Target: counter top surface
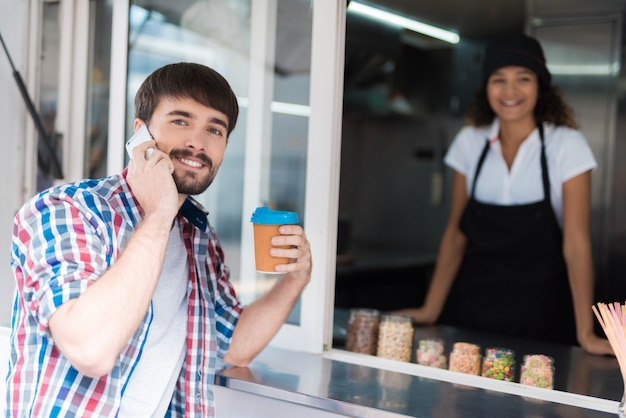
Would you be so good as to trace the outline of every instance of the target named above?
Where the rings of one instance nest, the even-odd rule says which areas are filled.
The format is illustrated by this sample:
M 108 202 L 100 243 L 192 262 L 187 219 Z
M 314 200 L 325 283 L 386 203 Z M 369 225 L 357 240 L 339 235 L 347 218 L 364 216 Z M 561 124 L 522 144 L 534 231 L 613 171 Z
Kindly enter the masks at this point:
M 443 340 L 447 348 L 457 341 L 469 341 L 485 347 L 506 347 L 514 350 L 517 358 L 516 382 L 519 382 L 519 364 L 524 354 L 535 353 L 550 355 L 555 359 L 555 390 L 541 389 L 438 369 L 348 352 L 339 348 L 320 355 L 268 347 L 246 368 L 224 368 L 217 374 L 216 383 L 226 387 L 355 417 L 396 417 L 400 416 L 421 417 L 505 417 L 509 418 L 524 417 L 616 417 L 617 403 L 623 394 L 624 386 L 616 359 L 612 357 L 589 355 L 580 348 L 514 338 L 467 332 L 450 327 L 417 327 L 415 334 L 415 340 L 437 337 Z

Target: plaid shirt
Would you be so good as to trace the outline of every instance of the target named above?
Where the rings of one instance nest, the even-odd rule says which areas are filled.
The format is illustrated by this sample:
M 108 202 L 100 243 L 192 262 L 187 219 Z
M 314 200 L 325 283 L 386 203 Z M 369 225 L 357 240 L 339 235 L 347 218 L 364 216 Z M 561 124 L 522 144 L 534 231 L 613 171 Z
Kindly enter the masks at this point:
M 56 346 L 48 331 L 48 322 L 52 314 L 65 302 L 80 295 L 115 263 L 142 215 L 126 181 L 124 174 L 96 180 L 88 180 L 51 188 L 28 201 L 16 215 L 11 252 L 11 263 L 16 281 L 17 291 L 13 307 L 10 362 L 7 380 L 7 417 L 116 416 L 127 383 L 140 357 L 152 317 L 151 307 L 137 331 L 120 354 L 112 372 L 98 378 L 89 378 L 73 368 Z M 223 251 L 202 207 L 189 197 L 178 212 L 190 268 L 188 287 L 188 316 L 185 360 L 176 385 L 167 416 L 211 417 L 215 415 L 213 388 L 217 356 L 222 359 L 229 346 L 233 330 L 242 308 L 229 281 L 229 271 L 223 261 Z

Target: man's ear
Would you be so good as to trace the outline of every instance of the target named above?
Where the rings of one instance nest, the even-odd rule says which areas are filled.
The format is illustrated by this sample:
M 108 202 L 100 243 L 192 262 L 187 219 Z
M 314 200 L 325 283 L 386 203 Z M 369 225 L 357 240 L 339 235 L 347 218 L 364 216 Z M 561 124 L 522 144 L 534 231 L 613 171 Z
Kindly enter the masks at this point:
M 134 133 L 135 132 L 143 125 L 146 123 L 141 119 L 139 118 L 135 118 L 133 124 Z

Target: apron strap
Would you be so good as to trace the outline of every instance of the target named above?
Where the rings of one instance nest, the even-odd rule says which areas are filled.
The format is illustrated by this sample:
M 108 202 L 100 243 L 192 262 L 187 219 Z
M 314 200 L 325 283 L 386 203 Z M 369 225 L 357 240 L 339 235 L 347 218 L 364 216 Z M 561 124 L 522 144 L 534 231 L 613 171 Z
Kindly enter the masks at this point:
M 470 198 L 474 198 L 474 194 L 478 176 L 482 167 L 482 166 L 490 147 L 490 142 L 488 138 L 487 137 L 486 143 L 480 156 L 476 169 L 473 180 L 472 185 L 470 196 Z
M 551 207 L 550 184 L 549 177 L 548 173 L 547 160 L 545 152 L 544 135 L 544 128 L 542 123 L 538 121 L 537 127 L 541 143 L 541 161 L 542 177 L 544 193 L 544 198 Z

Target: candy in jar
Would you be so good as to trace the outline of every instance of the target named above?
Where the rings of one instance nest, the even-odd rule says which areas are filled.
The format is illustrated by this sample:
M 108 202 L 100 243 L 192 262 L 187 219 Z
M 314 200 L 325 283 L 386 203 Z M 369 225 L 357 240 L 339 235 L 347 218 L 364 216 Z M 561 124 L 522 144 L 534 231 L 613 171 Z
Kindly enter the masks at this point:
M 553 389 L 554 371 L 554 361 L 552 357 L 540 354 L 528 354 L 524 356 L 524 361 L 521 369 L 520 384 L 549 389 Z
M 418 342 L 418 348 L 416 352 L 416 359 L 418 364 L 445 369 L 447 366 L 447 360 L 444 354 L 444 349 L 443 340 L 434 338 L 436 339 L 423 339 Z
M 346 348 L 347 351 L 355 352 L 364 354 L 375 355 L 377 349 L 380 313 L 377 309 L 354 308 L 350 310 L 347 329 Z
M 515 355 L 513 350 L 502 348 L 487 348 L 485 352 L 485 356 L 483 360 L 482 372 L 482 376 L 494 379 L 512 382 L 514 380 L 515 364 Z
M 407 316 L 387 314 L 382 315 L 379 330 L 379 334 L 377 352 L 377 356 L 407 362 L 411 361 L 411 357 L 413 342 L 413 337 L 414 331 L 411 318 Z
M 449 370 L 475 375 L 479 375 L 481 362 L 480 346 L 465 342 L 457 342 L 453 344 L 453 349 L 450 354 L 449 365 Z

